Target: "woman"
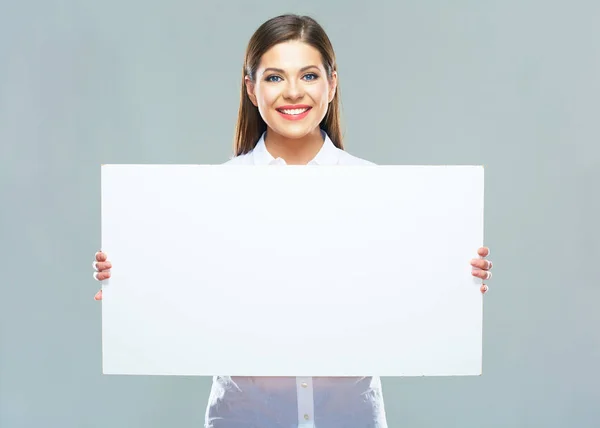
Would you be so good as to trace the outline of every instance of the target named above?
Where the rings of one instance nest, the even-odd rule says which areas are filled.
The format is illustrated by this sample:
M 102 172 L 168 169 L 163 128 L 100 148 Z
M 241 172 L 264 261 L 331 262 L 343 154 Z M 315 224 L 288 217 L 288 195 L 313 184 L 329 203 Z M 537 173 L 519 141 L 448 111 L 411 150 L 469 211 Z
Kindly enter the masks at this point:
M 269 165 L 273 164 L 322 165 L 371 164 L 344 152 L 340 127 L 339 95 L 335 55 L 326 33 L 312 18 L 293 15 L 286 15 L 271 19 L 258 28 L 248 45 L 243 69 L 239 112 L 235 136 L 234 156 L 227 164 Z M 237 377 L 215 376 L 206 412 L 206 428 L 229 428 L 248 427 L 273 428 L 299 426 L 323 428 L 360 427 L 387 428 L 380 379 L 375 377 L 345 378 L 309 378 Z M 477 250 L 479 257 L 471 260 L 473 276 L 486 280 L 490 279 L 492 263 L 485 259 L 490 251 L 484 247 Z M 95 278 L 100 281 L 110 277 L 111 264 L 104 253 L 98 252 L 94 264 Z M 101 300 L 103 292 L 99 291 L 94 298 Z M 481 293 L 487 292 L 487 284 L 481 286 Z

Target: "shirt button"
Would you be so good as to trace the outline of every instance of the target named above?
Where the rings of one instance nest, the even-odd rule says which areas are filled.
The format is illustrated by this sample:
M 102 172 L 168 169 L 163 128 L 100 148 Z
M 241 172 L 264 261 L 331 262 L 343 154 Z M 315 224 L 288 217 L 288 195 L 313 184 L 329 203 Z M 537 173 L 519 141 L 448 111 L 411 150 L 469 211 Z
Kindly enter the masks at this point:
M 304 388 L 306 388 L 308 386 L 306 382 L 304 382 L 300 385 Z
M 305 420 L 309 420 L 309 415 L 307 414 L 305 414 L 304 417 Z

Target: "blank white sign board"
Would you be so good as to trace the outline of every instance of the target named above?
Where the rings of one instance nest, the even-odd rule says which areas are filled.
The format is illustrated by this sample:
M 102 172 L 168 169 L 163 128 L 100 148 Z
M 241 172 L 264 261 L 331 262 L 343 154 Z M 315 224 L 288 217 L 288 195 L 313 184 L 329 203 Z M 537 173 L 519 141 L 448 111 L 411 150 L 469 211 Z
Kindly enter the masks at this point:
M 483 242 L 484 172 L 481 166 L 307 166 L 103 165 L 101 170 L 102 200 L 102 248 L 113 265 L 111 279 L 103 283 L 102 325 L 104 374 L 276 376 L 420 376 L 473 375 L 481 374 L 482 346 L 482 308 L 481 281 L 472 276 L 470 262 Z

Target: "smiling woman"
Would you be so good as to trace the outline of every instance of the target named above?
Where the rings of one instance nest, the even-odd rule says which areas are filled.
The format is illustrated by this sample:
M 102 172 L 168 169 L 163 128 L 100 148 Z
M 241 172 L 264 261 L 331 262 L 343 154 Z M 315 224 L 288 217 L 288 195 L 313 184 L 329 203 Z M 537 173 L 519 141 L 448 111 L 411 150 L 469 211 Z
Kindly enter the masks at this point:
M 309 17 L 286 15 L 269 20 L 259 27 L 249 42 L 242 71 L 241 96 L 234 151 L 237 156 L 250 152 L 266 130 L 265 143 L 267 148 L 275 157 L 280 156 L 290 163 L 306 164 L 314 157 L 323 144 L 322 130 L 328 135 L 335 147 L 343 149 L 340 126 L 336 63 L 333 47 L 326 33 L 318 23 Z
M 338 78 L 334 51 L 329 39 L 320 25 L 309 16 L 283 15 L 269 20 L 259 27 L 249 42 L 243 67 L 239 111 L 234 144 L 234 157 L 226 163 L 233 165 L 372 165 L 367 161 L 353 156 L 343 150 L 342 135 L 340 127 Z M 206 410 L 206 428 L 274 428 L 289 427 L 321 428 L 344 427 L 387 428 L 380 378 L 376 377 L 343 378 L 309 377 L 287 377 L 283 378 L 215 376 Z M 484 247 L 477 250 L 477 257 L 471 260 L 473 276 L 486 280 L 490 278 L 491 261 L 485 260 L 490 251 Z M 97 252 L 94 277 L 99 281 L 110 278 L 112 266 L 104 252 Z M 377 344 L 367 342 L 355 344 L 376 352 Z M 206 343 L 206 352 L 222 352 Z M 244 349 L 239 349 L 239 358 L 244 358 Z M 487 292 L 487 285 L 482 284 L 481 293 Z M 96 294 L 97 301 L 102 299 L 102 291 Z M 319 354 L 322 350 L 314 348 L 313 352 Z M 231 316 L 224 310 L 223 317 Z

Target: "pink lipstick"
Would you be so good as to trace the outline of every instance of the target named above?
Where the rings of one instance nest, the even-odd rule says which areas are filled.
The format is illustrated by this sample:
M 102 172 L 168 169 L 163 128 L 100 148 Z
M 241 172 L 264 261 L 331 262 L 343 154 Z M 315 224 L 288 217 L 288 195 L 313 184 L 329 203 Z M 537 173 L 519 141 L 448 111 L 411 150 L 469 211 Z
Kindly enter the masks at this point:
M 276 108 L 276 109 L 280 115 L 284 118 L 288 120 L 300 120 L 306 117 L 312 108 L 311 106 L 305 105 L 286 105 Z

